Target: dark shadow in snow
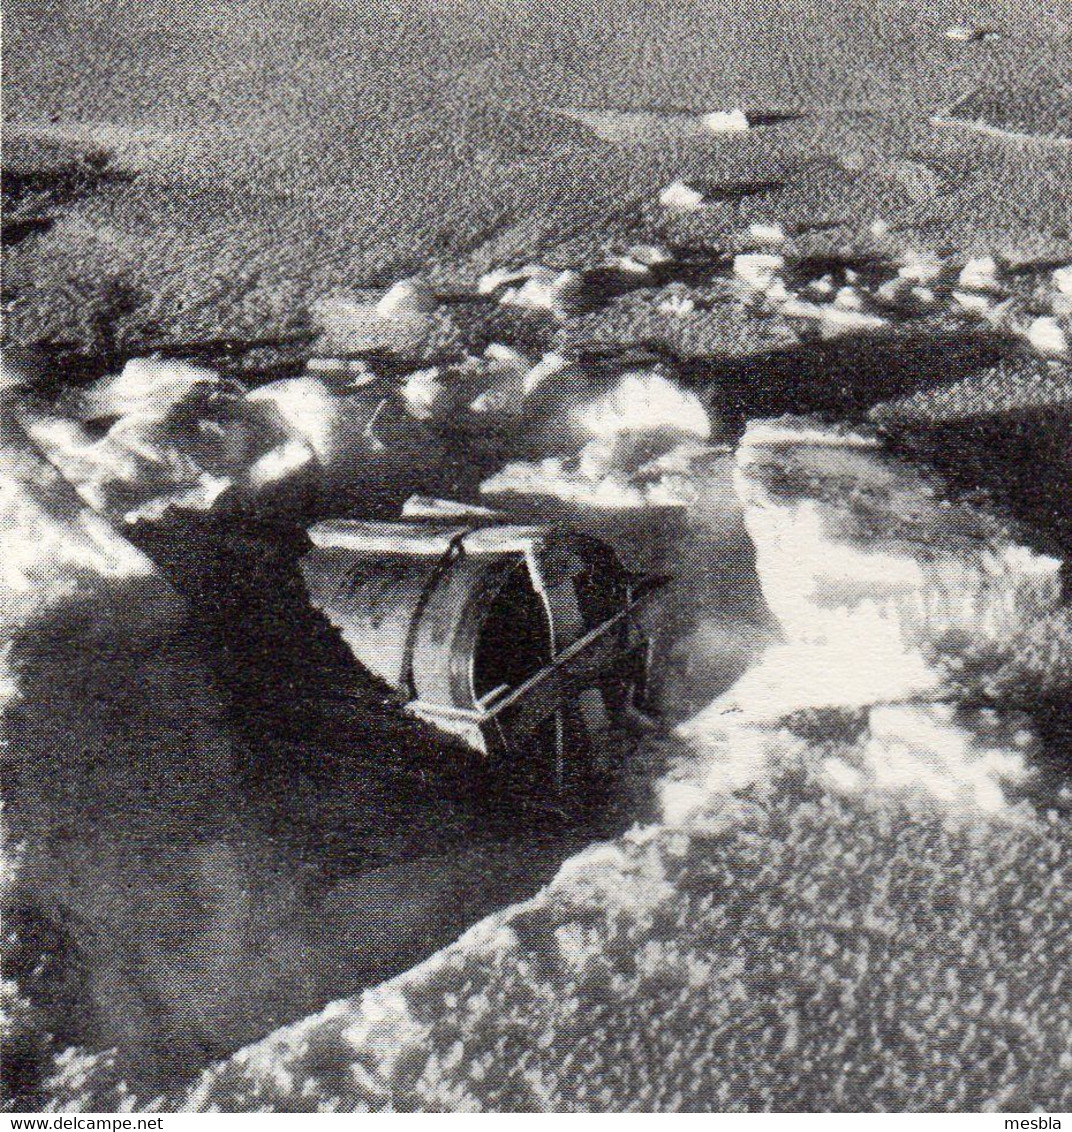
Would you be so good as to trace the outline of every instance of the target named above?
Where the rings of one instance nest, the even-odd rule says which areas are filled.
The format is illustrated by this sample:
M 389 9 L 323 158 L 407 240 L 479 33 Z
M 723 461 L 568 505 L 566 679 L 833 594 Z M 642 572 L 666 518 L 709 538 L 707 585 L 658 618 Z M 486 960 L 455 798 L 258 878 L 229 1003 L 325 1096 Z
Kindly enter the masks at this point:
M 1069 261 L 1068 256 L 1058 258 L 1050 257 L 1028 260 L 1010 265 L 1005 272 L 1011 277 L 1018 277 L 1031 279 L 1048 280 L 1055 270 L 1067 267 Z
M 1026 411 L 1013 411 L 932 425 L 916 423 L 900 427 L 892 426 L 897 446 L 914 458 L 924 460 L 938 468 L 957 492 L 984 492 L 1004 511 L 1045 536 L 1062 555 L 1072 557 L 1072 404 L 1064 407 Z
M 1072 816 L 1072 795 L 1068 790 L 1069 780 L 1072 775 L 1072 708 L 1066 690 L 1056 694 L 1049 694 L 1030 706 L 1032 722 L 1042 741 L 1042 747 L 1034 767 L 1039 780 L 1031 785 L 1031 799 L 1038 807 L 1055 809 L 1063 814 L 1066 820 Z
M 507 806 L 472 765 L 427 730 L 404 718 L 392 698 L 361 671 L 299 593 L 297 535 L 248 524 L 218 546 L 186 529 L 188 561 L 169 562 L 195 613 L 183 633 L 159 642 L 114 640 L 103 648 L 78 628 L 44 622 L 23 634 L 15 651 L 21 696 L 6 712 L 5 817 L 12 840 L 28 846 L 4 921 L 19 934 L 4 972 L 22 975 L 42 1024 L 60 1043 L 119 1049 L 118 1071 L 143 1098 L 188 1078 L 207 1063 L 287 1022 L 399 972 L 450 941 L 475 920 L 536 890 L 578 846 L 622 828 L 627 817 L 588 816 L 572 822 Z
M 775 194 L 785 188 L 786 181 L 778 179 L 762 179 L 763 180 L 716 181 L 690 180 L 690 184 L 703 194 L 708 201 L 737 202 L 748 198 Z
M 218 364 L 257 351 L 291 351 L 310 346 L 318 336 L 316 332 L 310 330 L 284 335 L 277 335 L 255 338 L 213 338 L 189 341 L 148 341 L 138 344 L 132 355 L 156 354 L 162 357 Z
M 712 358 L 679 360 L 678 369 L 687 384 L 712 390 L 712 403 L 730 431 L 739 431 L 749 418 L 795 413 L 856 417 L 879 401 L 948 383 L 997 364 L 1017 348 L 1003 340 L 984 337 L 972 332 L 924 333 L 891 331 L 862 335 L 847 335 L 741 359 Z
M 5 220 L 0 228 L 0 243 L 4 246 L 15 246 L 31 236 L 47 233 L 54 226 L 54 218 L 50 216 L 35 216 L 19 219 Z
M 5 164 L 2 175 L 2 197 L 5 216 L 0 232 L 0 243 L 6 247 L 16 246 L 32 236 L 46 234 L 67 207 L 107 187 L 127 185 L 135 179 L 133 174 L 113 168 L 108 154 L 89 153 L 76 160 L 58 161 L 54 164 L 25 164 L 8 153 L 5 157 Z
M 830 232 L 846 227 L 855 222 L 847 217 L 842 219 L 830 219 L 801 223 L 796 226 L 796 232 L 800 234 Z
M 672 259 L 653 265 L 647 273 L 641 274 L 613 267 L 602 267 L 583 271 L 583 283 L 571 306 L 572 313 L 588 313 L 603 308 L 615 299 L 631 292 L 659 287 L 675 282 L 691 286 L 703 286 L 709 283 L 712 275 L 726 271 L 732 264 L 732 257 L 703 246 L 692 247 L 676 243 L 670 247 Z
M 135 174 L 113 168 L 109 155 L 90 153 L 78 160 L 46 165 L 20 166 L 16 159 L 9 156 L 2 174 L 2 196 L 5 211 L 17 210 L 28 204 L 56 208 L 68 205 L 108 186 L 131 184 L 135 178 Z
M 799 286 L 828 275 L 843 277 L 846 271 L 853 271 L 858 275 L 865 287 L 872 287 L 884 281 L 891 274 L 891 266 L 888 257 L 873 255 L 841 255 L 834 253 L 808 255 L 795 259 L 787 264 L 785 273 L 789 284 Z
M 894 448 L 910 458 L 938 468 L 955 493 L 985 498 L 988 506 L 1026 525 L 1036 549 L 1065 558 L 1064 585 L 1066 596 L 1072 592 L 1072 422 L 1072 405 L 1047 409 L 1011 411 L 930 425 L 918 422 L 893 427 Z M 1034 688 L 1017 689 L 1015 706 L 1028 712 L 1043 744 L 1032 766 L 1038 776 L 1024 793 L 1036 806 L 1072 812 L 1072 801 L 1067 790 L 1072 772 L 1072 705 L 1066 688 L 1039 694 Z M 1060 649 L 1054 648 L 1036 659 L 1042 671 L 1048 671 Z M 1068 650 L 1072 643 L 1065 639 L 1060 648 Z M 1049 649 L 1045 637 L 1037 647 Z
M 666 264 L 660 264 L 652 274 L 658 284 L 677 282 L 690 286 L 701 287 L 709 283 L 712 275 L 728 270 L 732 266 L 733 256 L 702 244 L 672 242 L 667 245 L 672 258 Z
M 809 116 L 806 112 L 798 111 L 772 111 L 748 111 L 747 117 L 750 128 L 765 128 L 784 124 L 801 120 Z

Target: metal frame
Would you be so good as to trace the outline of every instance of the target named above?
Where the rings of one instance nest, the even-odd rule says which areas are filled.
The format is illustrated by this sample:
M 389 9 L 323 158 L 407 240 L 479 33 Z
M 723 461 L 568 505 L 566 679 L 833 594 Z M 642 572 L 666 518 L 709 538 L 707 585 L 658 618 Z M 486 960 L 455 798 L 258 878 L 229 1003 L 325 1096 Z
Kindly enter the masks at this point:
M 608 547 L 618 578 L 617 598 L 598 612 L 604 619 L 585 628 L 574 605 L 560 591 L 573 570 L 561 575 L 558 542 L 577 538 L 577 533 L 551 526 L 478 521 L 437 525 L 340 519 L 319 523 L 308 531 L 314 546 L 325 551 L 337 550 L 375 559 L 385 554 L 426 560 L 428 567 L 416 571 L 406 596 L 409 620 L 402 649 L 386 669 L 372 668 L 399 692 L 405 712 L 426 721 L 489 758 L 510 758 L 549 719 L 555 720 L 555 785 L 562 786 L 570 719 L 577 721 L 599 751 L 598 737 L 608 724 L 608 711 L 641 706 L 627 701 L 645 684 L 650 649 L 634 618 L 638 607 L 670 578 L 629 574 Z M 458 656 L 467 657 L 471 670 L 475 656 L 468 620 L 476 610 L 469 591 L 488 571 L 524 571 L 541 606 L 549 635 L 549 650 L 540 668 L 513 687 L 503 683 L 478 697 L 472 670 L 463 695 L 453 667 Z M 464 601 L 454 601 L 443 580 L 453 581 Z M 445 668 L 436 656 L 441 649 L 448 662 Z M 363 663 L 374 665 L 374 657 L 359 657 Z
M 634 629 L 634 614 L 650 595 L 669 581 L 665 576 L 655 576 L 644 579 L 632 588 L 625 607 L 566 647 L 547 664 L 514 689 L 501 685 L 480 699 L 475 710 L 411 699 L 404 707 L 408 713 L 460 735 L 479 735 L 484 753 L 510 753 L 503 717 L 512 714 L 509 731 L 514 736 L 531 734 L 539 723 L 553 715 L 556 720 L 556 780 L 561 784 L 564 756 L 563 704 L 571 690 L 580 690 L 614 677 L 642 680 L 648 661 L 648 641 L 643 638 L 627 641 L 624 650 L 620 644 L 611 644 L 608 639 L 615 631 L 624 631 L 632 637 Z

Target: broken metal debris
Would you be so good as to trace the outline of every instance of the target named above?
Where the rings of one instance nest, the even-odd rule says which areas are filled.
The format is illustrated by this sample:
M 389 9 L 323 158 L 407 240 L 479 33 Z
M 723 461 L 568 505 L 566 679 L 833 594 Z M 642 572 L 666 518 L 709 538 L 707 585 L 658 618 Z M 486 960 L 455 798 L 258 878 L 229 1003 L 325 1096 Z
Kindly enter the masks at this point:
M 555 781 L 561 785 L 570 733 L 579 730 L 591 744 L 607 725 L 609 713 L 631 709 L 643 694 L 649 649 L 635 619 L 639 605 L 667 579 L 629 574 L 609 545 L 557 527 L 509 525 L 496 521 L 494 512 L 447 501 L 420 499 L 407 504 L 410 515 L 433 516 L 422 521 L 385 522 L 339 519 L 318 523 L 308 531 L 313 547 L 301 564 L 312 601 L 338 629 L 357 661 L 402 696 L 407 711 L 482 755 L 497 760 L 519 753 L 531 739 L 549 738 L 555 752 Z

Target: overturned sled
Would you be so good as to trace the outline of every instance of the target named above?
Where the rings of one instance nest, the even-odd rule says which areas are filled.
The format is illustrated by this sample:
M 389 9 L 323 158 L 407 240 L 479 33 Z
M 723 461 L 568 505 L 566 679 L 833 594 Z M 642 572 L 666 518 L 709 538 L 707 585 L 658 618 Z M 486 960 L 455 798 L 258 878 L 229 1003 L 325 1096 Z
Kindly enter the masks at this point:
M 609 714 L 639 706 L 648 672 L 648 643 L 636 624 L 636 608 L 666 579 L 630 574 L 609 545 L 558 527 L 509 525 L 463 512 L 455 521 L 387 522 L 336 520 L 319 523 L 308 531 L 313 548 L 302 564 L 311 599 L 335 625 L 357 660 L 405 698 L 405 709 L 483 755 L 509 757 L 537 735 L 554 735 L 557 777 L 561 778 L 566 734 L 579 726 L 593 740 Z

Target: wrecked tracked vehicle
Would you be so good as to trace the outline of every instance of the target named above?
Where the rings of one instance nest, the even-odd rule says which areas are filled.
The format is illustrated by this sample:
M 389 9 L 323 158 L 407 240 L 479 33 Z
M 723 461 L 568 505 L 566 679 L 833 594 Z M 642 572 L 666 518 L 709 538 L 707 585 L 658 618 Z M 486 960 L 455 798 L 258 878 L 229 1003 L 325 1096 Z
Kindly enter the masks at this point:
M 336 627 L 358 662 L 400 694 L 406 711 L 491 760 L 512 758 L 533 739 L 553 747 L 555 782 L 561 784 L 566 757 L 578 732 L 596 749 L 611 713 L 638 711 L 645 690 L 650 648 L 635 619 L 638 606 L 668 578 L 630 574 L 606 543 L 558 527 L 510 525 L 477 517 L 434 522 L 334 520 L 319 523 L 308 531 L 313 547 L 301 564 L 311 598 Z

